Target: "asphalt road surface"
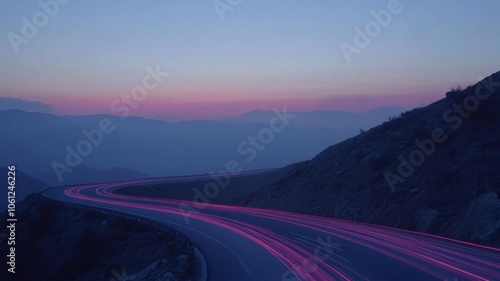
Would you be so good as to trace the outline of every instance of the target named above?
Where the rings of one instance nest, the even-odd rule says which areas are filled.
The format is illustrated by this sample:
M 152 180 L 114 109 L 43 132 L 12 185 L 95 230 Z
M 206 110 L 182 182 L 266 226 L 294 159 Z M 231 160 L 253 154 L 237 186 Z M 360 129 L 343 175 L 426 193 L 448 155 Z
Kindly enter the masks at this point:
M 187 236 L 203 254 L 207 263 L 208 280 L 227 281 L 237 281 L 254 280 L 259 281 L 336 280 L 413 281 L 440 280 L 459 281 L 467 280 L 482 281 L 500 280 L 500 250 L 439 237 L 391 228 L 328 218 L 271 210 L 209 204 L 210 196 L 217 196 L 216 189 L 211 189 L 191 201 L 145 198 L 114 194 L 113 190 L 124 186 L 204 179 L 211 176 L 195 176 L 163 178 L 56 188 L 45 192 L 45 196 L 53 199 L 112 210 L 152 219 L 175 229 Z

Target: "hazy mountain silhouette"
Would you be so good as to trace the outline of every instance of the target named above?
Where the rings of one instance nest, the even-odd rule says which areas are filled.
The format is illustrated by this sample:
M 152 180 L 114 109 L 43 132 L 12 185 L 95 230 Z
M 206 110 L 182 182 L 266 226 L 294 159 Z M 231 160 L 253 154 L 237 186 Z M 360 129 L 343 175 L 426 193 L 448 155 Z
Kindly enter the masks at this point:
M 236 160 L 244 170 L 280 167 L 312 157 L 331 144 L 341 141 L 358 133 L 360 128 L 378 120 L 385 120 L 399 111 L 395 108 L 374 110 L 378 117 L 374 119 L 375 113 L 352 114 L 341 112 L 323 112 L 298 113 L 289 126 L 274 134 L 266 145 L 259 140 L 259 147 L 250 146 L 249 136 L 259 137 L 259 132 L 269 127 L 269 122 L 274 116 L 273 111 L 265 112 L 259 117 L 260 122 L 254 122 L 245 115 L 232 120 L 216 121 L 187 121 L 172 123 L 138 117 L 128 117 L 123 120 L 119 117 L 106 115 L 76 116 L 58 116 L 41 113 L 29 113 L 18 110 L 0 111 L 0 130 L 7 133 L 0 140 L 0 145 L 8 148 L 0 160 L 0 165 L 8 165 L 15 161 L 21 170 L 52 185 L 86 182 L 106 181 L 142 177 L 193 174 L 223 171 L 230 160 Z M 89 145 L 89 139 L 82 131 L 95 132 L 99 128 L 101 120 L 108 120 L 115 130 L 110 133 L 102 133 L 102 141 L 90 148 L 91 152 L 76 162 L 74 155 L 82 141 Z M 72 171 L 63 173 L 63 182 L 59 182 L 53 167 L 54 162 L 65 166 Z M 72 167 L 66 162 L 68 158 L 79 165 Z
M 140 172 L 124 168 L 117 167 L 106 169 L 97 169 L 88 167 L 84 165 L 81 165 L 74 169 L 71 173 L 65 174 L 63 182 L 59 182 L 57 176 L 53 171 L 49 171 L 42 173 L 34 173 L 33 176 L 45 182 L 55 185 L 65 185 L 86 183 L 95 182 L 107 182 L 138 179 L 149 178 L 153 177 L 149 174 Z
M 303 112 L 293 112 L 297 117 L 290 122 L 290 127 L 315 128 L 352 128 L 367 129 L 380 124 L 385 121 L 391 116 L 396 116 L 405 111 L 405 110 L 399 107 L 379 107 L 363 112 L 355 113 L 339 110 L 327 110 Z M 227 123 L 248 124 L 246 123 L 261 124 L 267 124 L 274 114 L 272 111 L 255 110 L 237 117 L 224 120 L 223 122 Z
M 15 109 L 22 110 L 28 112 L 35 112 L 50 113 L 54 111 L 54 108 L 50 105 L 44 104 L 40 102 L 36 101 L 31 101 L 19 98 L 7 97 L 0 97 L 0 110 L 6 110 Z
M 72 126 L 71 122 L 64 118 L 44 113 L 34 112 L 30 113 L 17 109 L 9 110 L 0 111 L 0 126 L 6 137 L 24 136 L 38 132 L 54 129 L 63 129 Z
M 20 170 L 15 170 L 15 190 L 16 202 L 19 202 L 27 196 L 32 193 L 36 193 L 48 188 L 46 184 L 37 179 L 31 177 Z M 1 197 L 2 199 L 0 203 L 0 212 L 6 210 L 8 205 L 7 196 L 8 196 L 7 192 L 7 188 L 4 188 L 4 191 Z M 1 182 L 7 184 L 8 180 L 8 171 L 7 167 L 0 167 L 0 178 Z
M 445 98 L 426 107 L 412 110 L 366 132 L 330 147 L 309 161 L 295 164 L 286 168 L 288 174 L 259 193 L 244 199 L 243 204 L 265 208 L 273 208 L 386 225 L 432 233 L 500 247 L 500 71 L 478 83 L 463 90 L 459 89 L 447 93 Z

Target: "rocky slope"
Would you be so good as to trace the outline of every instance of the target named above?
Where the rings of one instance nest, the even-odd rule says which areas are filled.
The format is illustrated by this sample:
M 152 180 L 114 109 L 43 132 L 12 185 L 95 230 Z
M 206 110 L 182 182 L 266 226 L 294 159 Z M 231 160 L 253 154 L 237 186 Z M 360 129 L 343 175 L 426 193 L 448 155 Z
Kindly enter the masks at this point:
M 276 183 L 268 186 L 263 191 L 248 197 L 239 203 L 244 205 L 306 213 L 379 224 L 430 233 L 500 247 L 500 91 L 500 71 L 478 83 L 465 89 L 455 89 L 447 93 L 445 98 L 423 108 L 415 109 L 357 136 L 330 147 L 309 161 L 289 167 L 288 174 Z

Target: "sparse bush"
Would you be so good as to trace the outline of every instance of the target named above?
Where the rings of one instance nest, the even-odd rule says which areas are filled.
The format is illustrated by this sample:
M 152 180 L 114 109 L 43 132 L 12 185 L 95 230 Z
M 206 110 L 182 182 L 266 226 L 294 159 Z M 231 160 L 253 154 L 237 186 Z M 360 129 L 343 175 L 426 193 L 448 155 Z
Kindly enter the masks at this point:
M 456 94 L 457 94 L 463 91 L 464 90 L 462 86 L 458 85 L 454 85 L 456 86 L 452 86 L 450 90 L 446 93 L 446 97 L 449 98 L 456 96 Z
M 463 87 L 460 85 L 456 85 L 454 86 L 450 89 L 450 93 L 451 92 L 457 93 L 463 91 Z

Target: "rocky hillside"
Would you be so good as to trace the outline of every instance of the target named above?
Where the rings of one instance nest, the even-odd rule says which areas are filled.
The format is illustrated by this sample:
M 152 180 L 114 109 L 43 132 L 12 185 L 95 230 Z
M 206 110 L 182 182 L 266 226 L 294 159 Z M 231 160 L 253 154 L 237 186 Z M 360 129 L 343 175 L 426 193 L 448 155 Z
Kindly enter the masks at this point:
M 17 218 L 15 246 L 15 275 L 4 270 L 0 274 L 0 280 L 38 280 L 42 281 L 65 280 L 97 280 L 101 281 L 118 280 L 148 281 L 153 280 L 190 280 L 194 273 L 194 248 L 187 238 L 172 230 L 146 221 L 138 221 L 112 214 L 106 214 L 93 210 L 50 200 L 37 194 L 29 196 L 17 205 Z M 0 251 L 4 257 L 8 254 L 9 247 L 3 234 Z M 3 222 L 7 221 L 4 212 L 0 216 Z
M 330 147 L 309 161 L 289 166 L 288 174 L 276 183 L 266 187 L 263 191 L 248 197 L 239 204 L 320 215 L 379 224 L 430 233 L 500 247 L 500 90 L 500 71 L 477 84 L 463 89 L 455 89 L 446 93 L 446 97 L 426 107 L 412 110 L 390 120 L 381 125 L 350 139 Z

